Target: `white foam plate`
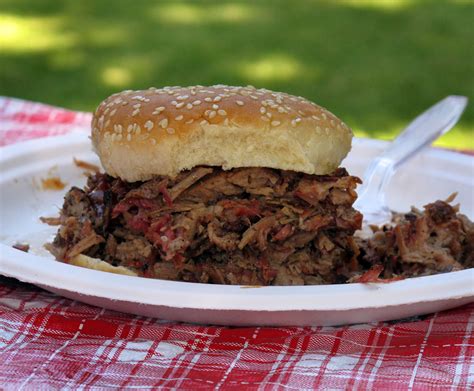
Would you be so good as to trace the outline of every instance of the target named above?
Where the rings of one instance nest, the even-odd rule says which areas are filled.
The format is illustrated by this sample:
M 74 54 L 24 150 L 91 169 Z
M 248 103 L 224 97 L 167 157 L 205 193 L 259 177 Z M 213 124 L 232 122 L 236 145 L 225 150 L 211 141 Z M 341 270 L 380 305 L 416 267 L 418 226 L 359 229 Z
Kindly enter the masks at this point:
M 56 228 L 44 225 L 38 220 L 38 216 L 56 216 L 61 205 L 64 193 L 70 185 L 82 186 L 85 182 L 83 172 L 72 163 L 74 157 L 98 164 L 96 156 L 91 152 L 90 143 L 85 133 L 25 142 L 0 149 L 0 274 L 34 284 L 69 298 L 110 309 L 142 315 L 180 321 L 229 325 L 332 325 L 389 320 L 424 314 L 468 303 L 474 301 L 474 269 L 426 277 L 415 278 L 387 284 L 360 284 L 249 288 L 237 286 L 212 285 L 156 280 L 111 274 L 77 267 L 55 261 L 43 248 L 43 244 L 54 236 Z M 388 200 L 393 210 L 406 211 L 412 205 L 420 206 L 437 199 L 446 199 L 454 190 L 459 192 L 457 200 L 461 203 L 463 212 L 472 219 L 474 214 L 474 158 L 455 153 L 431 149 L 418 156 L 402 169 L 390 185 Z M 361 175 L 367 163 L 385 147 L 385 142 L 359 139 L 354 141 L 353 150 L 343 164 L 353 175 Z M 63 191 L 45 191 L 40 188 L 41 179 L 58 175 L 67 185 Z M 11 244 L 26 240 L 31 246 L 30 252 L 26 253 L 13 249 Z

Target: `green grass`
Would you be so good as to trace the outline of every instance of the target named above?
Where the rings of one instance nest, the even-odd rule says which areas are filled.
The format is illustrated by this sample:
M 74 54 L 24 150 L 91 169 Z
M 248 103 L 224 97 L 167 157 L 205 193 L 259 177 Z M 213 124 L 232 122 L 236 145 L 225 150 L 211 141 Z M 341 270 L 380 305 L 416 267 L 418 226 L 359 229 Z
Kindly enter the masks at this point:
M 390 139 L 418 113 L 450 93 L 470 96 L 471 104 L 456 128 L 438 141 L 438 145 L 467 149 L 474 148 L 474 41 L 474 2 L 469 0 L 431 1 L 388 0 L 266 1 L 169 1 L 73 0 L 69 1 L 43 0 L 0 0 L 0 94 L 35 100 L 80 110 L 93 110 L 102 99 L 117 90 L 146 88 L 150 86 L 208 84 L 220 83 L 242 85 L 250 84 L 302 95 L 328 108 L 354 128 L 358 135 Z

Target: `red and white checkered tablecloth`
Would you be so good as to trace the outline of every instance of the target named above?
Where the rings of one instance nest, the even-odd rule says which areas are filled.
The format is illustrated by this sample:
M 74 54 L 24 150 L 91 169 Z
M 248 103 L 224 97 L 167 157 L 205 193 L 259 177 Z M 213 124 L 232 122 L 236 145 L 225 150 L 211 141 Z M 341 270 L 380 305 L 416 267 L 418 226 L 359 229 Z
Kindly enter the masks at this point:
M 113 312 L 66 299 L 12 279 L 0 277 L 0 389 L 84 389 L 121 388 L 202 389 L 278 389 L 284 390 L 317 389 L 416 389 L 474 389 L 474 304 L 417 319 L 340 327 L 233 328 L 183 324 Z M 90 114 L 77 113 L 40 104 L 0 97 L 0 146 L 23 140 L 65 133 L 89 125 Z

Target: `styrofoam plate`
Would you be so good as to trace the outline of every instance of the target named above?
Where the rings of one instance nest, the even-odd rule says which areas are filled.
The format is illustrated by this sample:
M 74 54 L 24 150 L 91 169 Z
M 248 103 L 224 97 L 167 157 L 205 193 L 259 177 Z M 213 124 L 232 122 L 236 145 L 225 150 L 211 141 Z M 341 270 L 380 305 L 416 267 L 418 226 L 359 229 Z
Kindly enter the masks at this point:
M 98 164 L 96 156 L 91 152 L 90 143 L 85 133 L 25 142 L 0 149 L 0 274 L 34 284 L 67 297 L 91 304 L 125 312 L 173 320 L 213 324 L 240 325 L 331 325 L 396 319 L 450 308 L 474 301 L 474 269 L 425 277 L 409 279 L 388 284 L 357 284 L 314 286 L 268 287 L 256 288 L 164 281 L 111 274 L 77 267 L 55 261 L 42 245 L 54 236 L 56 228 L 47 226 L 39 221 L 38 216 L 56 216 L 61 205 L 64 193 L 70 185 L 82 186 L 85 182 L 83 172 L 73 164 L 73 157 Z M 390 185 L 388 200 L 393 210 L 406 211 L 412 205 L 420 206 L 438 199 L 444 199 L 456 190 L 462 211 L 472 219 L 474 214 L 474 158 L 446 151 L 430 149 L 426 151 L 402 168 Z M 352 152 L 343 164 L 353 175 L 361 175 L 367 163 L 387 145 L 382 141 L 355 139 Z M 57 176 L 68 185 L 61 191 L 46 191 L 41 188 L 41 179 Z M 30 253 L 26 253 L 13 249 L 10 245 L 24 241 L 31 245 Z

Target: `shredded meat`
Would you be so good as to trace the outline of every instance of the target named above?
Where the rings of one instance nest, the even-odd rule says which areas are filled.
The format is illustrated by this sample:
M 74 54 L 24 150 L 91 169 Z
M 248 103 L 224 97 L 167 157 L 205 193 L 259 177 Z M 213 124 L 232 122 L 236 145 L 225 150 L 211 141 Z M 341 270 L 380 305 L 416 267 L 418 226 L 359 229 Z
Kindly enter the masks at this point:
M 28 253 L 30 248 L 30 245 L 27 243 L 16 243 L 12 245 L 12 247 L 18 250 Z
M 190 172 L 184 179 L 180 181 L 169 190 L 169 193 L 171 200 L 175 200 L 181 193 L 205 176 L 213 172 L 212 168 L 206 167 L 199 167 L 199 168 Z
M 426 275 L 443 272 L 455 271 L 474 266 L 474 224 L 465 216 L 458 212 L 458 206 L 452 206 L 446 201 L 436 201 L 425 206 L 423 212 L 413 208 L 411 212 L 403 215 L 395 216 L 394 225 L 376 228 L 373 237 L 367 240 L 358 239 L 358 244 L 362 250 L 361 263 L 371 265 L 382 265 L 383 278 L 393 278 L 398 276 L 409 277 Z
M 361 225 L 361 216 L 351 206 L 356 197 L 355 188 L 360 179 L 348 175 L 344 169 L 339 169 L 330 175 L 319 176 L 265 168 L 244 168 L 225 171 L 219 168 L 197 167 L 180 174 L 175 178 L 157 177 L 145 182 L 127 183 L 100 173 L 91 174 L 86 189 L 73 188 L 67 193 L 59 220 L 45 222 L 60 222 L 58 233 L 50 248 L 57 258 L 66 261 L 79 253 L 100 258 L 112 264 L 133 268 L 144 276 L 189 281 L 229 284 L 269 285 L 273 284 L 330 283 L 343 281 L 350 277 L 346 272 L 352 268 L 340 266 L 353 263 L 352 235 Z M 318 188 L 318 197 L 312 197 L 313 188 Z
M 67 254 L 69 258 L 71 258 L 84 252 L 93 246 L 100 243 L 104 241 L 104 239 L 100 236 L 94 233 L 90 233 L 90 234 L 86 236 L 69 249 L 68 254 Z
M 129 267 L 144 277 L 207 283 L 255 285 L 289 285 L 394 281 L 401 278 L 473 267 L 474 261 L 474 225 L 448 202 L 438 201 L 426 206 L 423 212 L 415 210 L 399 217 L 393 226 L 377 228 L 373 238 L 366 240 L 356 238 L 353 233 L 362 227 L 362 215 L 351 207 L 357 196 L 355 189 L 360 180 L 351 176 L 342 167 L 329 175 L 312 175 L 266 168 L 243 168 L 226 171 L 216 167 L 197 167 L 174 177 L 157 177 L 145 182 L 128 183 L 101 173 L 91 174 L 84 189 L 73 187 L 67 192 L 59 219 L 42 219 L 47 223 L 60 224 L 57 235 L 48 248 L 59 260 L 66 261 L 80 253 L 99 258 L 115 266 Z
M 74 164 L 78 167 L 84 169 L 88 171 L 91 171 L 95 173 L 98 173 L 100 170 L 98 166 L 94 164 L 86 162 L 82 160 L 76 159 L 74 156 L 73 160 Z
M 51 226 L 56 226 L 61 225 L 61 219 L 58 217 L 40 217 L 40 220 L 41 222 Z

